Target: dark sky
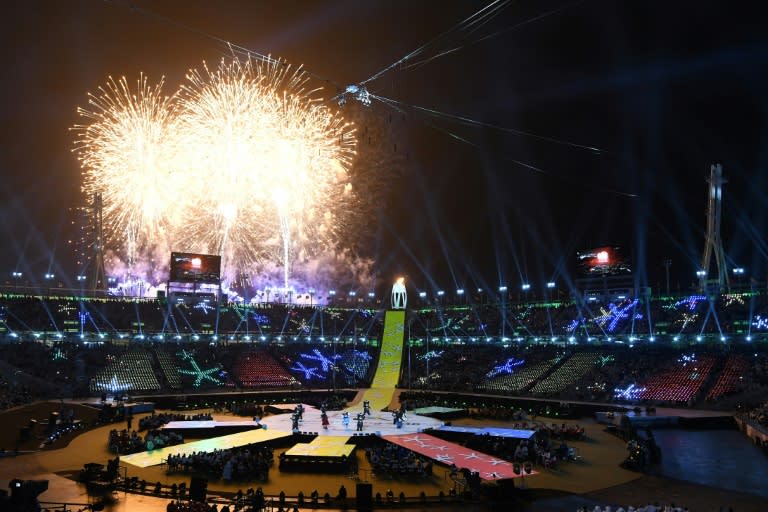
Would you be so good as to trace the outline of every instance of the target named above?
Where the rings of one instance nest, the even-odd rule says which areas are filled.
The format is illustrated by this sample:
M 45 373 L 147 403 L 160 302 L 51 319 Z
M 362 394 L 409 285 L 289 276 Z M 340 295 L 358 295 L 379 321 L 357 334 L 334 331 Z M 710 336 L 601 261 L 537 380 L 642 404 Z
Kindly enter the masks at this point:
M 385 281 L 402 272 L 421 288 L 518 286 L 528 280 L 535 288 L 552 279 L 562 280 L 579 250 L 602 244 L 620 245 L 645 283 L 658 288 L 665 258 L 672 259 L 673 282 L 688 286 L 700 261 L 706 222 L 706 181 L 711 163 L 722 162 L 727 179 L 724 203 L 723 238 L 729 260 L 766 282 L 768 186 L 768 17 L 760 2 L 642 1 L 585 0 L 580 2 L 514 1 L 492 19 L 469 30 L 450 32 L 415 61 L 461 47 L 420 66 L 396 68 L 369 84 L 371 92 L 406 103 L 403 114 L 377 102 L 365 113 L 360 105 L 349 105 L 349 115 L 383 127 L 385 136 L 371 152 L 388 187 L 367 220 L 364 249 L 377 263 L 377 271 Z M 7 275 L 16 268 L 37 276 L 49 269 L 66 272 L 66 209 L 80 203 L 79 171 L 69 127 L 78 121 L 75 108 L 110 75 L 136 78 L 141 71 L 176 88 L 187 69 L 220 59 L 228 50 L 210 35 L 305 66 L 331 96 L 338 87 L 363 80 L 448 30 L 488 3 L 463 1 L 165 1 L 33 0 L 4 5 L 1 35 L 4 68 L 0 84 L 3 97 L 0 147 L 2 238 L 0 273 Z M 422 107 L 492 125 L 544 136 L 559 142 L 439 118 L 412 107 Z M 561 142 L 599 148 L 598 153 Z

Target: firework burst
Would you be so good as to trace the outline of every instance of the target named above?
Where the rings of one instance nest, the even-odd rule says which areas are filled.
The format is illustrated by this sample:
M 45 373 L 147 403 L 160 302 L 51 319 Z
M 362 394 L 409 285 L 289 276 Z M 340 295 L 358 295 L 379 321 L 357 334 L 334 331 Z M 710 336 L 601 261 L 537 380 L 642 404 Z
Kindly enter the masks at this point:
M 105 203 L 104 220 L 112 247 L 129 261 L 142 259 L 156 249 L 206 252 L 223 255 L 223 275 L 230 280 L 239 275 L 255 275 L 264 267 L 282 266 L 287 288 L 291 263 L 312 258 L 337 246 L 352 199 L 348 170 L 355 146 L 354 130 L 320 101 L 315 90 L 306 91 L 307 77 L 301 70 L 273 60 L 268 63 L 234 59 L 221 61 L 217 67 L 189 71 L 186 83 L 172 96 L 161 95 L 162 82 L 152 89 L 143 75 L 133 93 L 125 80 L 112 81 L 89 98 L 91 110 L 77 109 L 91 123 L 73 127 L 78 135 L 75 148 L 84 172 L 83 192 L 102 194 Z

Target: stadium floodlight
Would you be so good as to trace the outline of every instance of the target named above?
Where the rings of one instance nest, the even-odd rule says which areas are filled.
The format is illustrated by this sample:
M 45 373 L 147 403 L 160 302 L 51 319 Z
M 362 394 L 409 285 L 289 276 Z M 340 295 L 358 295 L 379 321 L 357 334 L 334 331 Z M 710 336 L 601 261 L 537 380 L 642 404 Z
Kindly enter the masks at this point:
M 336 291 L 335 290 L 331 290 L 328 292 L 330 296 L 334 296 L 336 295 Z
M 86 280 L 86 276 L 82 275 L 77 275 L 76 278 L 77 281 L 81 282 Z
M 456 293 L 458 294 L 456 295 L 463 295 L 464 293 L 464 289 L 457 289 Z
M 43 275 L 46 280 L 51 280 L 55 278 L 54 274 L 50 273 L 47 273 Z
M 733 274 L 738 275 L 743 275 L 745 271 L 744 268 L 738 267 L 739 268 L 735 268 L 732 270 Z
M 546 287 L 550 289 L 555 288 L 556 284 L 555 282 L 547 282 Z
M 373 298 L 375 297 L 375 293 L 372 291 L 367 293 L 369 298 Z
M 357 296 L 356 295 L 356 291 L 349 291 L 348 295 L 351 297 Z
M 23 276 L 22 272 L 17 271 L 13 271 L 11 275 L 13 276 L 11 277 L 18 279 L 22 277 Z
M 443 296 L 445 292 L 442 290 L 438 290 L 437 293 L 438 296 Z
M 500 286 L 498 290 L 500 291 L 498 292 L 506 292 L 508 288 L 506 288 L 508 287 L 503 285 L 501 286 Z
M 707 272 L 704 270 L 697 270 L 696 273 L 697 276 L 701 278 L 706 277 Z
M 749 335 L 747 336 L 746 337 L 746 341 L 750 342 L 752 341 L 752 337 L 753 336 Z
M 419 292 L 419 294 L 418 294 L 420 298 L 426 298 L 427 294 L 426 292 L 422 291 L 423 292 Z
M 523 291 L 527 291 L 530 290 L 531 286 L 529 283 L 524 283 L 521 288 L 522 288 Z

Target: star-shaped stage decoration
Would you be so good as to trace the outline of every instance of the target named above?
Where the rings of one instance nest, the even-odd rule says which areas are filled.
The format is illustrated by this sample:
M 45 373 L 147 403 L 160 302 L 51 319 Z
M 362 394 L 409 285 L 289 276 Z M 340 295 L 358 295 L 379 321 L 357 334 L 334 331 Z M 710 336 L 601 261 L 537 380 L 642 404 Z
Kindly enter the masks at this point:
M 504 473 L 492 472 L 485 472 L 484 474 L 487 478 L 491 479 L 495 479 L 504 478 L 505 474 Z
M 499 464 L 503 464 L 507 462 L 503 460 L 492 458 L 487 462 L 495 466 Z
M 463 455 L 463 456 L 465 459 L 466 460 L 471 460 L 476 459 L 483 460 L 483 458 L 481 456 L 474 452 L 471 452 L 471 453 Z
M 435 457 L 435 461 L 436 460 L 440 462 L 451 462 L 455 459 L 453 457 L 449 455 L 440 454 Z

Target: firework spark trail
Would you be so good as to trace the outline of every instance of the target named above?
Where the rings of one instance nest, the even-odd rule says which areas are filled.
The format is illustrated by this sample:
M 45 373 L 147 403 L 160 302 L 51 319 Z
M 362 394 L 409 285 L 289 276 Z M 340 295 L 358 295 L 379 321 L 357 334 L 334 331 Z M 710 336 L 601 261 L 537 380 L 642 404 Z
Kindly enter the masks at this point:
M 116 81 L 110 77 L 105 87 L 100 87 L 98 95 L 89 95 L 89 104 L 93 110 L 79 108 L 77 113 L 93 122 L 88 125 L 77 125 L 72 128 L 77 132 L 75 148 L 84 171 L 83 191 L 89 195 L 99 191 L 104 196 L 104 217 L 109 219 L 110 228 L 107 234 L 107 245 L 117 245 L 122 240 L 130 240 L 125 255 L 129 261 L 136 257 L 136 233 L 144 233 L 147 240 L 160 241 L 165 235 L 163 227 L 170 222 L 173 212 L 167 208 L 166 196 L 172 181 L 173 148 L 165 143 L 166 133 L 173 130 L 174 114 L 173 99 L 162 94 L 163 81 L 154 87 L 150 86 L 146 76 L 138 78 L 136 91 L 132 93 L 125 76 Z
M 352 127 L 314 98 L 316 91 L 305 91 L 306 74 L 281 63 L 232 59 L 212 69 L 204 65 L 202 71 L 190 70 L 186 82 L 173 97 L 160 95 L 161 83 L 153 90 L 143 75 L 134 94 L 124 79 L 110 82 L 89 100 L 93 110 L 79 109 L 79 113 L 93 123 L 73 127 L 79 133 L 75 148 L 83 169 L 85 193 L 102 192 L 105 204 L 105 222 L 111 244 L 131 262 L 125 234 L 136 231 L 136 258 L 147 257 L 148 249 L 164 243 L 167 249 L 215 253 L 223 256 L 223 274 L 230 281 L 240 274 L 255 274 L 262 267 L 282 263 L 285 288 L 288 284 L 291 260 L 304 261 L 336 246 L 345 215 L 349 215 L 352 197 L 348 171 L 356 143 Z

